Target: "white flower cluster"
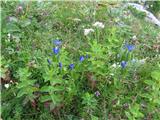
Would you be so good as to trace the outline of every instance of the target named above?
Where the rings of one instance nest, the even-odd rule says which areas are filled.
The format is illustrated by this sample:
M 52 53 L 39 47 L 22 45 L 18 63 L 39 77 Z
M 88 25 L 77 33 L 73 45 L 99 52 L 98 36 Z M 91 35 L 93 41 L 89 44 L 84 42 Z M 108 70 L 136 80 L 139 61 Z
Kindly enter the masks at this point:
M 7 90 L 8 89 L 10 85 L 9 84 L 5 84 L 4 86 Z
M 103 28 L 105 27 L 103 23 L 101 22 L 95 22 L 93 25 L 94 27 Z
M 84 35 L 86 36 L 90 33 L 95 31 L 91 28 L 89 29 L 84 29 Z
M 99 21 L 96 22 L 91 26 L 99 28 L 104 28 L 106 26 L 101 22 L 97 22 Z M 94 32 L 94 29 L 90 28 L 86 29 L 84 29 L 84 34 L 86 37 L 89 33 Z
M 110 66 L 113 68 L 119 68 L 120 66 L 120 64 L 119 63 L 115 63 Z

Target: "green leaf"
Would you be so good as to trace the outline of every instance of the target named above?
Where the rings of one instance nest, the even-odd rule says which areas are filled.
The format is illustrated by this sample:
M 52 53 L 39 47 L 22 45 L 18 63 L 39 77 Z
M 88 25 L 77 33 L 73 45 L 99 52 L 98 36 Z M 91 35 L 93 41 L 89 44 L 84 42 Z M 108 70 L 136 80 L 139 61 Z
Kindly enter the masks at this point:
M 22 21 L 21 22 L 21 26 L 24 27 L 25 27 L 31 24 L 31 20 L 30 19 L 26 19 Z
M 45 92 L 50 92 L 50 93 L 58 91 L 63 91 L 64 89 L 64 87 L 62 86 L 43 86 L 40 90 L 40 91 Z
M 125 112 L 126 117 L 127 116 L 129 120 L 132 120 L 132 117 L 130 113 L 126 111 Z
M 17 97 L 21 97 L 26 94 L 27 94 L 25 90 L 23 89 L 19 91 L 17 95 Z
M 41 96 L 40 99 L 41 102 L 51 101 L 52 100 L 50 95 L 43 95 L 45 96 Z
M 155 84 L 154 80 L 145 80 L 144 83 L 145 83 L 152 86 L 153 85 Z
M 91 120 L 98 120 L 98 117 L 92 115 L 91 118 Z
M 33 86 L 35 82 L 34 80 L 26 80 L 22 82 L 17 85 L 17 88 L 21 88 L 29 86 Z
M 60 95 L 56 94 L 52 94 L 50 95 L 52 100 L 52 101 L 54 104 L 58 104 L 62 99 Z
M 4 29 L 4 32 L 9 33 L 16 32 L 20 32 L 20 30 L 18 26 L 16 24 L 12 23 L 9 23 L 6 25 L 6 29 Z
M 51 82 L 51 86 L 52 84 L 53 86 L 57 84 L 61 84 L 63 81 L 58 79 L 54 79 L 49 82 Z
M 45 92 L 51 92 L 52 88 L 52 86 L 43 86 L 40 90 L 40 91 Z
M 141 94 L 142 97 L 149 98 L 151 97 L 151 95 L 147 93 L 143 93 L 145 94 Z
M 157 80 L 160 80 L 160 71 L 156 70 L 158 71 L 154 71 L 151 73 L 151 77 Z

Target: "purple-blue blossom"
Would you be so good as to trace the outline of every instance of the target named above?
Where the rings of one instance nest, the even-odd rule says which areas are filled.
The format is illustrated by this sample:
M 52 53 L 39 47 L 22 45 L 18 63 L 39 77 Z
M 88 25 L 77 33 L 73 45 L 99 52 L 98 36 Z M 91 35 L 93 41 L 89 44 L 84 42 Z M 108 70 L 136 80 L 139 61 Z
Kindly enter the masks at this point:
M 126 61 L 122 61 L 121 63 L 121 67 L 124 68 L 126 67 L 127 63 Z
M 74 64 L 70 64 L 69 67 L 71 70 L 74 68 Z
M 57 46 L 62 44 L 62 41 L 61 41 L 57 39 L 58 40 L 53 40 L 53 44 L 55 44 Z
M 54 54 L 58 54 L 59 53 L 59 49 L 60 48 L 57 47 L 53 48 L 53 50 Z
M 82 62 L 82 60 L 83 62 L 85 58 L 83 57 L 85 56 L 80 56 L 79 60 Z
M 125 46 L 128 50 L 130 52 L 135 49 L 135 46 L 133 45 L 126 44 Z

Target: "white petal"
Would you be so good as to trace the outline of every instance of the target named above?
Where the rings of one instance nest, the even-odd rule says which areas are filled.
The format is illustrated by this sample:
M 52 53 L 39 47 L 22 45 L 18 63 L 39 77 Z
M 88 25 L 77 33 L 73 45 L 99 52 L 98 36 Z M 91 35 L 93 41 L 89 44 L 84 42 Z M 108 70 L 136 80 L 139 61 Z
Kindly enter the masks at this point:
M 9 88 L 9 84 L 5 84 L 4 86 L 5 88 Z

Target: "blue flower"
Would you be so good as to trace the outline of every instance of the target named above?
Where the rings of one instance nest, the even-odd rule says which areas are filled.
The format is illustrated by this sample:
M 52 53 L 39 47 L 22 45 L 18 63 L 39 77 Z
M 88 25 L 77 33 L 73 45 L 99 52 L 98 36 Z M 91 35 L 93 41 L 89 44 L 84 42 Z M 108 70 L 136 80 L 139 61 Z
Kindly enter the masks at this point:
M 59 67 L 62 68 L 62 64 L 63 63 L 59 62 Z
M 82 60 L 83 62 L 85 58 L 83 57 L 85 56 L 80 56 L 79 60 L 82 62 Z
M 58 54 L 59 53 L 59 49 L 60 48 L 57 47 L 53 48 L 53 50 L 54 54 Z
M 56 46 L 61 45 L 62 42 L 61 41 L 57 39 L 58 40 L 53 40 L 53 44 L 58 45 Z
M 74 68 L 74 64 L 70 64 L 69 67 L 71 70 Z
M 126 44 L 125 46 L 128 50 L 130 52 L 135 49 L 135 46 L 133 45 Z
M 47 61 L 50 65 L 51 64 L 51 60 L 49 59 L 47 59 Z
M 126 61 L 122 61 L 121 63 L 121 67 L 124 68 L 126 67 L 127 63 Z

